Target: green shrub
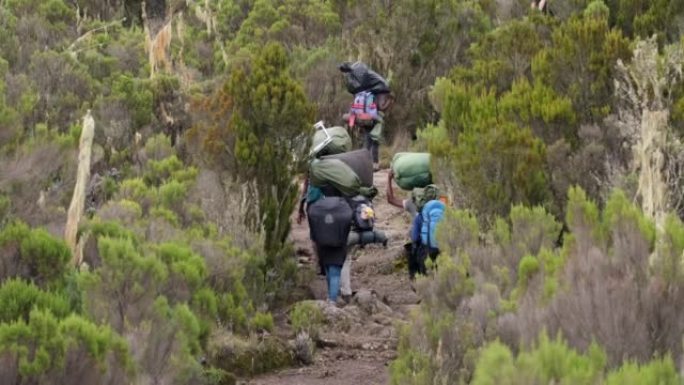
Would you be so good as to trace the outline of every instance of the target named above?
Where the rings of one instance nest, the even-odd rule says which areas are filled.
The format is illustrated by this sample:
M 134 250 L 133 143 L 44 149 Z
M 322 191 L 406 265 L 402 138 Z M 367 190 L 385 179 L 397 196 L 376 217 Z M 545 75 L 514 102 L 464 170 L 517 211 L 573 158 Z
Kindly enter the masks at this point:
M 207 271 L 204 259 L 200 256 L 194 253 L 187 247 L 180 244 L 168 243 L 164 243 L 154 247 L 156 256 L 166 265 L 170 274 L 169 286 L 163 291 L 170 300 L 189 300 L 189 297 L 204 284 Z
M 88 313 L 97 319 L 105 320 L 116 330 L 121 330 L 127 324 L 135 325 L 147 318 L 152 310 L 151 306 L 168 281 L 169 274 L 167 266 L 156 257 L 143 255 L 130 239 L 103 237 L 99 237 L 98 244 L 99 253 L 103 264 L 93 271 L 81 274 L 80 281 L 84 291 L 84 304 Z M 115 313 L 111 311 L 111 303 L 119 304 Z
M 658 357 L 652 361 L 642 365 L 629 362 L 624 364 L 618 369 L 608 374 L 605 381 L 605 385 L 680 385 L 682 380 L 670 356 L 658 359 Z
M 220 297 L 219 308 L 219 317 L 226 325 L 230 330 L 236 333 L 248 333 L 248 315 L 251 309 L 247 309 L 235 293 L 225 293 Z
M 114 79 L 112 86 L 112 92 L 115 98 L 121 101 L 127 106 L 133 117 L 134 129 L 137 129 L 150 123 L 154 119 L 153 102 L 153 94 L 150 88 L 149 81 L 132 77 L 125 75 L 120 75 Z
M 250 321 L 250 328 L 255 331 L 263 331 L 272 332 L 274 327 L 274 322 L 272 314 L 266 313 L 256 312 Z
M 71 311 L 68 300 L 65 296 L 58 293 L 44 291 L 33 284 L 20 279 L 11 279 L 4 282 L 0 288 L 0 323 L 3 322 L 7 323 L 19 320 L 28 321 L 31 310 L 35 308 L 49 312 L 58 318 L 65 318 Z
M 53 237 L 46 231 L 42 229 L 32 229 L 20 222 L 15 222 L 5 227 L 0 233 L 0 247 L 5 248 L 3 257 L 11 267 L 5 269 L 4 274 L 11 276 L 21 277 L 36 283 L 41 286 L 59 284 L 68 270 L 71 257 L 71 252 L 63 241 Z
M 160 203 L 167 208 L 172 209 L 177 209 L 181 207 L 183 203 L 186 198 L 187 192 L 187 187 L 182 183 L 175 180 L 172 180 L 166 183 L 165 183 L 159 187 L 159 193 Z
M 520 385 L 534 383 L 551 384 L 549 383 L 565 384 L 594 385 L 600 383 L 606 363 L 605 353 L 596 345 L 592 345 L 586 354 L 582 355 L 571 349 L 561 340 L 549 340 L 546 336 L 542 335 L 538 346 L 529 351 L 524 351 L 514 358 L 509 348 L 497 342 L 489 344 L 482 352 L 478 360 L 472 383 L 474 385 L 492 385 L 504 383 L 514 385 Z
M 21 320 L 10 323 L 0 323 L 0 350 L 8 359 L 3 370 L 16 371 L 25 379 L 36 383 L 48 378 L 52 379 L 83 378 L 97 379 L 97 382 L 115 379 L 123 382 L 132 380 L 133 367 L 125 340 L 111 331 L 108 326 L 98 326 L 76 315 L 59 320 L 48 311 L 32 310 L 27 321 Z
M 160 218 L 166 221 L 174 227 L 179 227 L 180 223 L 179 219 L 176 213 L 166 208 L 157 206 L 150 210 L 150 216 L 154 218 Z
M 91 233 L 96 239 L 100 237 L 119 238 L 130 240 L 136 248 L 139 244 L 140 240 L 136 234 L 132 231 L 123 227 L 122 225 L 116 222 L 109 221 L 103 222 L 94 220 L 87 223 L 80 230 L 80 232 L 90 231 Z
M 320 328 L 324 321 L 324 316 L 320 308 L 314 302 L 308 301 L 305 301 L 296 303 L 290 312 L 290 322 L 296 334 L 297 334 L 303 331 L 309 334 L 313 340 L 318 338 Z
M 171 145 L 171 141 L 165 134 L 159 133 L 149 138 L 145 143 L 144 149 L 147 156 L 149 160 L 155 161 L 159 161 L 166 158 L 170 157 L 174 154 L 174 150 Z
M 524 256 L 520 262 L 518 273 L 518 282 L 521 288 L 526 288 L 528 283 L 540 270 L 540 265 L 538 259 L 530 255 Z
M 174 155 L 158 161 L 152 160 L 147 163 L 146 172 L 143 178 L 146 184 L 154 186 L 158 186 L 167 180 L 176 172 L 183 169 L 184 165 L 175 155 Z

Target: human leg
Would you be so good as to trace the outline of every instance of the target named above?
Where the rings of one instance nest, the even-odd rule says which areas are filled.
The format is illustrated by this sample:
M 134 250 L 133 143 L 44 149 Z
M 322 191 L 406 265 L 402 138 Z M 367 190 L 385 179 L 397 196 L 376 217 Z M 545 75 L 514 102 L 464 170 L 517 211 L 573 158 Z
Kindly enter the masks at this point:
M 341 270 L 340 281 L 340 293 L 343 297 L 346 296 L 351 296 L 352 293 L 350 277 L 351 275 L 351 269 L 352 259 L 348 256 L 345 260 Z
M 326 265 L 326 277 L 328 285 L 328 300 L 332 302 L 336 302 L 339 293 L 340 287 L 340 279 L 342 266 L 338 265 Z
M 370 152 L 373 162 L 374 168 L 377 168 L 379 160 L 379 143 L 377 139 L 372 135 L 373 129 L 366 128 L 364 131 L 364 148 Z M 382 123 L 377 123 L 380 124 Z

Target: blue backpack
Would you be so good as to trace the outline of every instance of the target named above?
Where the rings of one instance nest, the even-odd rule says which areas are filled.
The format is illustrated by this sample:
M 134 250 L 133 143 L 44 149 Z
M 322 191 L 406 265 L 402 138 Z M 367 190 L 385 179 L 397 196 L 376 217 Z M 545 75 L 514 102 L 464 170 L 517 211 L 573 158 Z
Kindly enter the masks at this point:
M 351 122 L 350 126 L 355 126 L 353 124 L 371 126 L 375 124 L 375 121 L 379 120 L 378 107 L 373 93 L 369 91 L 363 91 L 356 94 L 351 109 L 350 118 Z
M 438 200 L 431 200 L 424 205 L 420 215 L 422 216 L 421 239 L 422 244 L 427 246 L 431 249 L 439 249 L 435 235 L 435 230 L 438 224 L 443 218 L 446 207 L 442 201 Z

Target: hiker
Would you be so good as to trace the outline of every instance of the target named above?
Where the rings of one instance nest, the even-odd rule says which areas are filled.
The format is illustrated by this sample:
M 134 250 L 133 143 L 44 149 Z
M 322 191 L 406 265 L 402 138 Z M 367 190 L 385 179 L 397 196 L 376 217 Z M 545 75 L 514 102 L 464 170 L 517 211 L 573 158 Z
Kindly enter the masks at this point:
M 382 133 L 384 118 L 384 113 L 391 105 L 393 100 L 388 83 L 384 78 L 360 62 L 344 62 L 338 68 L 345 76 L 347 90 L 355 97 L 349 113 L 344 115 L 349 127 L 360 127 L 364 134 L 364 148 L 371 153 L 374 171 L 379 170 L 379 143 Z
M 383 231 L 375 229 L 375 212 L 369 199 L 361 195 L 359 195 L 348 200 L 353 213 L 352 228 L 348 237 L 347 246 L 350 247 L 357 245 L 361 248 L 368 244 L 375 243 L 381 244 L 386 248 L 389 240 Z M 354 293 L 351 288 L 351 270 L 352 258 L 348 257 L 343 266 L 341 274 L 341 283 L 340 290 L 342 298 L 346 303 L 349 303 Z
M 348 123 L 350 127 L 360 127 L 363 133 L 363 147 L 371 153 L 373 164 L 373 171 L 379 170 L 379 139 L 380 141 L 383 125 L 383 113 L 379 111 L 375 101 L 375 97 L 370 91 L 363 91 L 356 94 L 355 98 L 350 110 Z
M 303 191 L 298 211 L 297 224 L 300 224 L 306 218 L 308 209 L 309 206 L 325 196 L 334 197 L 343 197 L 342 193 L 338 190 L 331 186 L 325 186 L 321 188 L 310 185 L 310 181 L 308 175 L 306 176 L 303 186 Z M 319 271 L 318 275 L 325 276 L 326 272 L 325 267 L 318 251 L 316 250 Z
M 410 198 L 401 200 L 395 196 L 393 187 L 394 171 L 390 170 L 388 177 L 387 200 L 392 205 L 406 210 L 411 216 L 412 220 L 409 233 L 410 242 L 404 245 L 405 253 L 408 260 L 409 279 L 414 280 L 416 274 L 426 274 L 425 261 L 429 256 L 434 263 L 439 253 L 439 249 L 434 238 L 434 229 L 442 217 L 447 199 L 440 195 L 438 187 L 433 183 L 421 188 L 413 188 Z
M 427 275 L 427 268 L 425 262 L 428 257 L 435 263 L 440 251 L 435 238 L 435 230 L 437 226 L 442 219 L 446 208 L 444 198 L 429 200 L 413 219 L 410 232 L 410 242 L 404 245 L 408 260 L 409 277 L 412 282 L 417 274 Z
M 336 305 L 340 287 L 340 280 L 342 268 L 347 258 L 347 243 L 348 235 L 351 229 L 352 215 L 352 210 L 345 198 L 337 196 L 328 196 L 324 195 L 312 203 L 308 204 L 307 211 L 310 233 L 310 237 L 314 243 L 317 256 L 325 273 L 328 289 L 328 301 Z M 310 186 L 311 191 L 314 186 Z
M 347 151 L 351 146 L 351 141 L 346 129 L 339 127 L 326 128 L 321 121 L 314 126 L 321 131 L 316 132 L 310 154 L 313 158 L 310 163 L 308 173 L 304 183 L 303 195 L 300 201 L 298 224 L 308 215 L 310 237 L 314 244 L 321 272 L 325 275 L 328 283 L 328 300 L 336 303 L 340 288 L 341 271 L 346 262 L 348 272 L 350 268 L 347 253 L 354 213 L 351 204 L 358 200 L 352 198 L 361 194 L 371 199 L 377 194 L 377 190 L 373 185 L 372 158 L 367 150 Z M 345 279 L 345 289 L 350 287 L 348 275 Z M 363 218 L 369 219 L 369 211 L 364 211 Z

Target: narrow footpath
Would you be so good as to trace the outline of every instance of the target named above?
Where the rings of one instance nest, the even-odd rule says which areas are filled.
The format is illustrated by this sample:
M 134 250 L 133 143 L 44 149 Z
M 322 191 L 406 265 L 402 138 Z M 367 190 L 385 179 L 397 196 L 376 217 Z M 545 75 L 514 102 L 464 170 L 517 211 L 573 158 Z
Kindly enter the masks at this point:
M 384 385 L 389 382 L 389 364 L 396 356 L 399 326 L 408 319 L 410 311 L 417 306 L 419 298 L 411 289 L 406 268 L 401 269 L 397 267 L 410 225 L 408 215 L 387 203 L 386 193 L 388 170 L 380 170 L 374 174 L 374 184 L 380 192 L 373 202 L 376 213 L 376 228 L 385 231 L 390 239 L 387 249 L 379 245 L 369 245 L 362 249 L 354 247 L 349 255 L 354 258 L 352 268 L 352 289 L 357 293 L 352 303 L 342 308 L 321 305 L 326 321 L 321 333 L 322 347 L 317 348 L 313 365 L 291 368 L 252 379 L 246 384 L 253 385 Z M 294 222 L 291 236 L 296 248 L 312 256 L 302 268 L 313 269 L 315 264 L 306 221 L 299 225 Z M 325 278 L 314 274 L 309 286 L 316 300 L 323 300 L 326 296 Z

